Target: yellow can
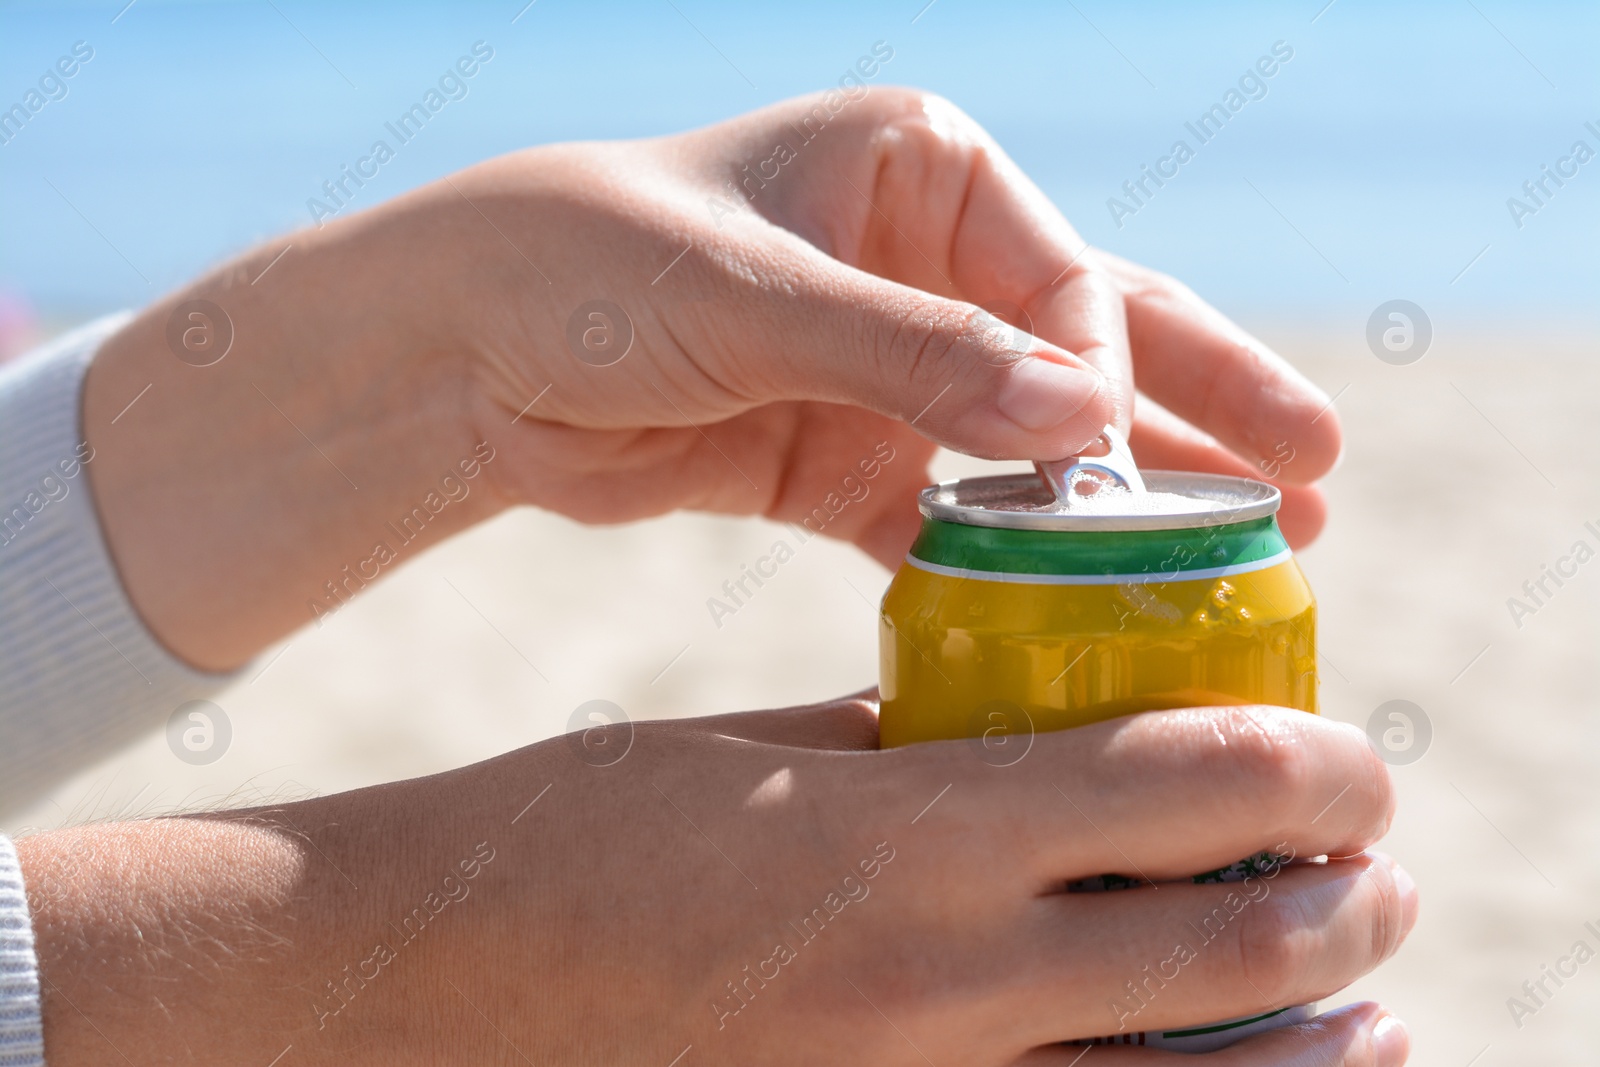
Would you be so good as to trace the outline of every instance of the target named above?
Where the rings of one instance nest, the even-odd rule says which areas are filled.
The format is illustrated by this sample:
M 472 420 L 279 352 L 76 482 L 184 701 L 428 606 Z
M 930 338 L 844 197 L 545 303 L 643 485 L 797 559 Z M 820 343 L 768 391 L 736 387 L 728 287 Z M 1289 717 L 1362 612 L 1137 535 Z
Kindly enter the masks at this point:
M 885 595 L 880 616 L 881 742 L 884 746 L 981 735 L 984 707 L 998 703 L 1020 707 L 1037 731 L 1072 727 L 1135 712 L 1187 706 L 1267 703 L 1316 712 L 1315 601 L 1275 521 L 1280 493 L 1266 483 L 1214 475 L 1148 471 L 1148 501 L 1137 507 L 1070 512 L 1057 508 L 1048 490 L 1031 474 L 967 479 L 928 488 L 920 495 L 923 529 Z
M 1274 704 L 1316 713 L 1315 599 L 1276 523 L 1279 490 L 1254 480 L 1193 473 L 1146 471 L 1142 493 L 1108 493 L 1091 502 L 1064 504 L 1033 474 L 949 481 L 921 492 L 922 531 L 884 597 L 880 618 L 880 745 L 887 747 L 937 739 L 980 738 L 984 759 L 1001 766 L 1022 757 L 1034 732 L 1074 727 L 1136 712 L 1203 705 Z M 1122 1033 L 1109 1040 L 1192 1051 L 1221 1047 L 1253 1032 L 1310 1018 L 1313 1009 L 1304 1006 L 1182 1031 Z M 1263 855 L 1195 880 L 1238 881 L 1277 861 Z M 1110 876 L 1092 888 L 1134 884 Z

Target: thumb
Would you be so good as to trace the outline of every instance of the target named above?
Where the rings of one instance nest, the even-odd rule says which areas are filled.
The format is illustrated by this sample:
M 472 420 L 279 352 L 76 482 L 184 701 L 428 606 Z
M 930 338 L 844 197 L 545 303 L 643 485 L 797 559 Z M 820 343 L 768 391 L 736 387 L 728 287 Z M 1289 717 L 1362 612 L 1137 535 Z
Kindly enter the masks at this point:
M 1005 323 L 982 308 L 889 281 L 829 259 L 824 271 L 806 271 L 796 285 L 767 293 L 747 308 L 755 336 L 777 340 L 747 350 L 744 358 L 761 361 L 744 375 L 764 400 L 811 399 L 854 404 L 906 422 L 925 437 L 961 452 L 995 459 L 1058 459 L 1078 452 L 1113 418 L 1113 401 L 1105 379 L 1094 366 L 1099 347 L 1074 354 Z

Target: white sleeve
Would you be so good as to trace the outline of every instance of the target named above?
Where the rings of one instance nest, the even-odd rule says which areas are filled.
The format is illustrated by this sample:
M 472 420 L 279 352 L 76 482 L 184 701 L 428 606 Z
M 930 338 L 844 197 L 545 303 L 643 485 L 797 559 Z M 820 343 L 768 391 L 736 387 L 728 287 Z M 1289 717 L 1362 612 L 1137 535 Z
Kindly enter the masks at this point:
M 9 1067 L 44 1067 L 39 978 L 28 905 L 17 857 L 11 841 L 0 834 L 0 1063 Z
M 200 673 L 178 660 L 151 634 L 128 599 L 103 539 L 88 475 L 94 459 L 80 426 L 81 390 L 86 371 L 100 344 L 128 320 L 125 314 L 98 320 L 0 370 L 0 811 L 13 809 L 164 721 L 179 704 L 217 690 L 234 676 Z

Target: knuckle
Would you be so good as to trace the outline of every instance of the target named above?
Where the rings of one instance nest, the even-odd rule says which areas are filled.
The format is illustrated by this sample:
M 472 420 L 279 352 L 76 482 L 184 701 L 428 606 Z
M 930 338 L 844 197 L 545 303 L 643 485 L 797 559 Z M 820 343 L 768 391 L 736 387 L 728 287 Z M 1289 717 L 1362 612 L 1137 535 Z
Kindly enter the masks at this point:
M 890 328 L 885 338 L 879 361 L 889 368 L 897 368 L 907 380 L 916 380 L 925 373 L 927 364 L 953 364 L 956 350 L 961 346 L 966 320 L 956 308 L 941 302 L 924 302 L 913 305 L 889 319 Z
M 1370 935 L 1368 963 L 1374 965 L 1393 954 L 1399 947 L 1404 934 L 1404 903 L 1394 879 L 1388 872 L 1378 873 L 1376 862 L 1370 862 L 1363 876 L 1370 886 L 1370 894 L 1365 905 L 1368 911 Z
M 1225 413 L 1230 410 L 1259 410 L 1262 404 L 1272 399 L 1269 394 L 1274 377 L 1262 352 L 1251 344 L 1239 339 L 1228 339 L 1222 343 L 1215 361 L 1216 366 L 1230 369 L 1227 374 L 1215 373 L 1208 376 L 1204 394 L 1199 400 L 1200 418 L 1203 425 L 1212 425 L 1227 421 Z M 1253 420 L 1245 427 L 1245 434 L 1257 451 L 1270 452 L 1272 447 L 1267 428 Z
M 894 86 L 881 90 L 887 104 L 900 116 L 910 116 L 936 126 L 942 120 L 973 126 L 973 121 L 961 108 L 946 97 L 936 92 L 918 87 Z
M 923 112 L 931 101 L 944 99 L 930 91 L 910 86 L 888 85 L 875 88 L 872 94 L 877 103 L 877 107 L 888 116 L 895 117 Z
M 1299 731 L 1279 714 L 1267 717 L 1247 713 L 1228 718 L 1229 727 L 1214 750 L 1218 758 L 1228 763 L 1233 777 L 1240 783 L 1242 796 L 1253 804 L 1263 803 L 1288 804 L 1308 794 L 1318 777 L 1317 763 Z
M 1251 381 L 1257 394 L 1264 391 L 1267 375 L 1271 368 L 1268 359 L 1258 343 L 1246 338 L 1230 338 L 1224 344 L 1223 355 L 1229 365 L 1237 367 L 1240 371 L 1252 375 Z M 1254 397 L 1246 397 L 1248 401 Z
M 876 121 L 889 134 L 888 146 L 897 150 L 912 150 L 913 158 L 945 157 L 953 149 L 981 149 L 989 145 L 989 138 L 979 123 L 958 106 L 943 96 L 923 89 L 897 88 L 884 93 Z
M 1157 280 L 1162 292 L 1170 299 L 1177 303 L 1187 305 L 1193 305 L 1203 303 L 1198 295 L 1190 286 L 1170 275 L 1158 272 Z
M 1330 815 L 1339 815 L 1355 836 L 1354 847 L 1363 848 L 1386 835 L 1395 815 L 1397 799 L 1389 768 L 1378 755 L 1364 732 L 1350 724 L 1330 722 L 1327 726 L 1331 741 L 1340 747 L 1347 758 L 1339 761 L 1348 772 L 1344 779 L 1349 785 L 1348 793 Z M 1331 767 L 1334 761 L 1325 760 Z
M 1154 300 L 1158 300 L 1179 306 L 1191 306 L 1201 301 L 1191 288 L 1171 275 L 1158 271 L 1146 268 L 1141 270 L 1132 289 L 1132 294 Z
M 1207 306 L 1194 290 L 1174 276 L 1095 248 L 1093 258 L 1115 279 L 1120 290 L 1126 298 L 1153 304 L 1166 305 L 1178 309 L 1188 309 Z
M 1306 921 L 1301 908 L 1285 893 L 1278 893 L 1249 905 L 1236 918 L 1236 951 L 1240 972 L 1254 989 L 1274 1004 L 1290 1004 L 1306 985 L 1308 975 L 1320 950 L 1321 938 Z
M 1358 750 L 1358 759 L 1365 770 L 1366 795 L 1373 799 L 1373 815 L 1367 833 L 1368 843 L 1376 841 L 1385 836 L 1393 823 L 1397 807 L 1397 797 L 1389 767 L 1377 754 L 1365 737 L 1351 725 L 1348 730 L 1358 735 L 1353 740 Z
M 918 107 L 929 123 L 935 130 L 947 133 L 967 133 L 979 129 L 978 123 L 962 109 L 949 99 L 937 93 L 921 90 L 917 101 Z

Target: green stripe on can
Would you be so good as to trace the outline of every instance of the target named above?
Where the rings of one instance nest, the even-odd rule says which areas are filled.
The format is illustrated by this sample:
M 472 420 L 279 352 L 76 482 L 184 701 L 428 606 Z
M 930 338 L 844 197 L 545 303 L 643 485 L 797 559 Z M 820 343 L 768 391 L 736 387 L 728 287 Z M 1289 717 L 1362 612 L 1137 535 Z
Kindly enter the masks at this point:
M 1293 1009 L 1286 1007 L 1262 1014 L 1215 1025 L 1184 1030 L 1166 1031 L 1162 1032 L 1162 1037 L 1170 1039 L 1218 1033 L 1247 1026 L 1284 1014 Z
M 1274 517 L 1269 516 L 1240 523 L 1174 530 L 1096 532 L 1029 530 L 978 526 L 926 519 L 907 559 L 910 564 L 924 570 L 958 577 L 1032 584 L 1113 584 L 1207 579 L 1263 569 L 1292 558 Z

